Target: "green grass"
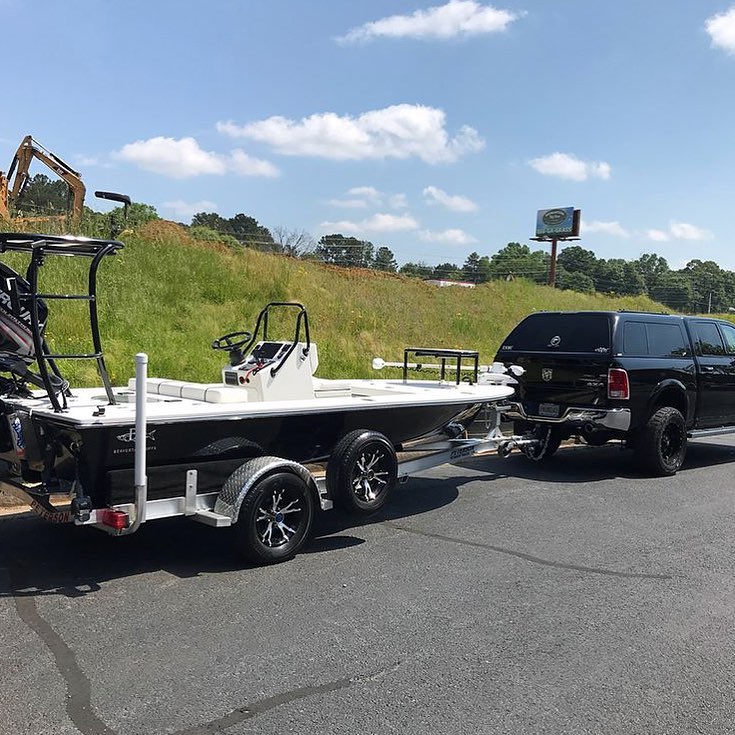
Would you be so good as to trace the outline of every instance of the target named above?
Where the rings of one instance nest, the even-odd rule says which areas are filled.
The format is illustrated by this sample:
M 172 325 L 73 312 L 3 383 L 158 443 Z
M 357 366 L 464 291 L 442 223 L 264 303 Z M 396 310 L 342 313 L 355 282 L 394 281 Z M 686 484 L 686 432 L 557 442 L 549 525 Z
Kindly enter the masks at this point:
M 151 375 L 206 382 L 217 381 L 227 355 L 210 349 L 211 339 L 228 332 L 253 328 L 259 311 L 268 301 L 298 301 L 308 307 L 312 340 L 318 344 L 321 377 L 367 377 L 376 375 L 369 365 L 374 356 L 401 361 L 405 345 L 479 349 L 482 363 L 491 361 L 501 340 L 520 319 L 536 310 L 625 309 L 664 311 L 663 307 L 642 296 L 616 298 L 550 289 L 524 281 L 494 282 L 471 289 L 456 287 L 441 288 L 398 275 L 330 267 L 316 263 L 195 241 L 172 223 L 156 222 L 144 227 L 139 233 L 124 237 L 125 250 L 101 265 L 99 279 L 101 329 L 108 367 L 114 382 L 123 383 L 134 373 L 134 354 L 141 351 L 149 353 Z M 50 302 L 52 313 L 47 329 L 53 351 L 89 350 L 86 305 L 80 302 Z M 87 264 L 64 258 L 49 258 L 42 272 L 42 288 L 48 292 L 83 292 Z M 99 383 L 92 362 L 70 361 L 62 363 L 62 372 L 76 385 Z M 271 321 L 271 336 L 290 338 L 293 332 L 292 316 Z

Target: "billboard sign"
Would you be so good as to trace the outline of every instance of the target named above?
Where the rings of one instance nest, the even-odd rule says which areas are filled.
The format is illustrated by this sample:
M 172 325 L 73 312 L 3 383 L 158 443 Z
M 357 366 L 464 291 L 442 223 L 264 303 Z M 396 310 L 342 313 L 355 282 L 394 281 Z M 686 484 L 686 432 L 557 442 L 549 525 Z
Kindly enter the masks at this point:
M 536 237 L 552 239 L 557 238 L 574 237 L 579 236 L 580 210 L 575 210 L 574 207 L 559 207 L 555 208 L 539 210 L 537 213 L 536 232 Z

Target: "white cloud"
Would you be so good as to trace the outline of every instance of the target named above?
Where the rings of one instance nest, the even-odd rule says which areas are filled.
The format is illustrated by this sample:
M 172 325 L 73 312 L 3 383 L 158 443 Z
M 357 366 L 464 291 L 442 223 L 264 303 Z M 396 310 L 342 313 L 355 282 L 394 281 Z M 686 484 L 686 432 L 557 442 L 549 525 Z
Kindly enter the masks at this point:
M 258 176 L 274 178 L 280 175 L 278 168 L 268 161 L 251 157 L 240 149 L 236 149 L 231 152 L 228 162 L 228 169 L 239 175 L 246 176 Z
M 333 206 L 345 208 L 360 209 L 366 208 L 370 206 L 377 207 L 382 206 L 385 202 L 392 209 L 400 209 L 408 207 L 405 194 L 386 194 L 370 186 L 352 187 L 346 193 L 346 198 L 328 200 L 327 203 Z
M 473 212 L 478 209 L 478 205 L 470 199 L 464 196 L 458 195 L 449 195 L 444 191 L 434 186 L 427 186 L 422 192 L 425 199 L 429 204 L 439 204 L 452 211 L 459 212 Z
M 181 200 L 176 200 L 172 201 L 164 202 L 159 207 L 170 211 L 178 217 L 185 218 L 191 218 L 196 214 L 202 212 L 213 212 L 217 210 L 216 203 L 206 200 L 196 202 L 188 203 Z
M 711 239 L 713 236 L 711 232 L 691 224 L 679 222 L 672 222 L 670 225 L 670 230 L 671 234 L 674 239 L 693 240 L 698 241 Z
M 543 175 L 554 176 L 564 179 L 576 181 L 584 181 L 590 178 L 599 178 L 605 180 L 610 179 L 611 167 L 607 162 L 585 162 L 569 154 L 557 152 L 550 155 L 533 159 L 528 162 L 530 166 Z
M 409 15 L 394 15 L 361 25 L 350 30 L 343 36 L 336 39 L 339 43 L 364 42 L 379 38 L 439 39 L 443 40 L 505 31 L 508 25 L 523 14 L 495 8 L 491 5 L 483 5 L 473 0 L 450 0 L 447 4 L 416 11 Z
M 710 37 L 712 42 L 712 46 L 722 49 L 730 54 L 735 54 L 735 7 L 731 7 L 728 11 L 711 16 L 705 22 L 705 28 Z
M 320 223 L 320 229 L 327 231 L 356 234 L 371 233 L 402 232 L 416 230 L 419 223 L 411 216 L 407 214 L 401 215 L 396 215 L 384 213 L 379 213 L 359 222 L 355 222 L 346 220 L 334 222 L 327 221 Z
M 691 224 L 687 223 L 672 221 L 669 226 L 668 230 L 650 229 L 646 231 L 646 235 L 650 240 L 658 242 L 665 242 L 673 240 L 702 241 L 712 239 L 713 234 L 709 231 Z
M 197 141 L 190 137 L 179 139 L 159 136 L 146 140 L 141 140 L 127 144 L 112 157 L 133 163 L 142 169 L 174 178 L 181 179 L 206 174 L 223 175 L 226 171 L 226 163 L 221 155 L 201 149 Z
M 670 240 L 670 237 L 668 233 L 661 230 L 653 229 L 648 229 L 646 233 L 647 238 L 653 241 L 658 242 L 665 242 Z
M 589 233 L 603 233 L 620 237 L 626 238 L 630 237 L 630 233 L 616 221 L 593 221 L 587 222 L 583 220 L 581 226 L 582 232 Z
M 420 239 L 429 242 L 451 243 L 452 244 L 463 245 L 476 243 L 477 239 L 460 229 L 455 228 L 452 228 L 441 231 L 422 230 L 419 234 Z
M 442 110 L 422 105 L 401 104 L 363 113 L 356 117 L 339 115 L 331 112 L 315 114 L 297 121 L 277 116 L 240 126 L 230 122 L 217 122 L 218 131 L 231 137 L 248 138 L 269 145 L 277 152 L 284 155 L 319 157 L 334 160 L 357 160 L 416 157 L 431 164 L 455 161 L 465 154 L 481 150 L 485 143 L 476 130 L 467 126 L 461 127 L 455 137 L 450 138 L 445 128 L 445 114 Z
M 362 186 L 358 187 L 352 187 L 347 192 L 348 195 L 358 197 L 362 197 L 369 201 L 376 202 L 380 202 L 383 196 L 381 192 L 371 186 Z
M 203 150 L 192 136 L 178 139 L 159 136 L 145 140 L 141 140 L 127 144 L 121 150 L 111 154 L 114 158 L 132 163 L 144 170 L 177 179 L 183 179 L 203 175 L 223 175 L 230 171 L 240 175 L 273 177 L 278 175 L 278 169 L 267 161 L 252 158 L 238 148 L 228 155 Z

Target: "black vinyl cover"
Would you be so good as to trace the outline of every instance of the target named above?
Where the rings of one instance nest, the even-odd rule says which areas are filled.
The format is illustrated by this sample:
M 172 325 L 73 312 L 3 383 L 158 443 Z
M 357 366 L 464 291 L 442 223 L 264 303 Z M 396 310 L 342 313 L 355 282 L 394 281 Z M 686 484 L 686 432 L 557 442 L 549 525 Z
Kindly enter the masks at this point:
M 31 321 L 30 300 L 21 298 L 31 293 L 31 288 L 27 281 L 15 271 L 4 263 L 0 263 L 0 352 L 10 353 L 23 357 L 34 357 L 34 352 Z M 48 315 L 48 310 L 44 300 L 38 300 L 39 326 L 42 338 Z M 11 297 L 11 285 L 14 279 L 19 298 L 18 309 L 14 308 L 13 301 Z

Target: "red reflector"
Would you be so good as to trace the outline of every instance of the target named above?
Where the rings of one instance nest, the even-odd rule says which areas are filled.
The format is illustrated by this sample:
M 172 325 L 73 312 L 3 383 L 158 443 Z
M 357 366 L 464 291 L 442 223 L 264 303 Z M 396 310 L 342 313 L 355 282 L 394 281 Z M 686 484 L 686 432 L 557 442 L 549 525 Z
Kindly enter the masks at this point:
M 100 511 L 100 519 L 102 524 L 116 530 L 121 530 L 127 528 L 129 525 L 129 517 L 127 513 L 111 509 L 104 509 Z
M 630 394 L 629 387 L 629 383 L 627 371 L 623 369 L 612 368 L 608 370 L 608 398 L 613 399 L 619 399 L 628 400 Z

